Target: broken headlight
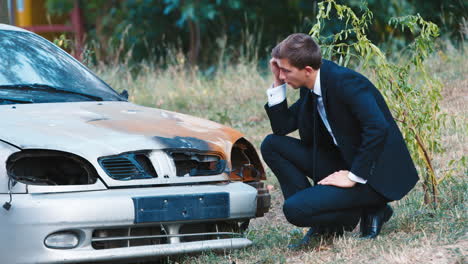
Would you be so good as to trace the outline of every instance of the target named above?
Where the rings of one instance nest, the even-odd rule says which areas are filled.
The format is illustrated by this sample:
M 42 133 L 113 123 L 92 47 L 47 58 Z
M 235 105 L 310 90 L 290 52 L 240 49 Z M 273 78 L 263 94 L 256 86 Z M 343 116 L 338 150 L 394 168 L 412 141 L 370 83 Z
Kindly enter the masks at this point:
M 97 173 L 93 166 L 86 160 L 74 154 L 59 151 L 45 150 L 24 150 L 13 154 L 9 157 L 6 164 L 8 175 L 15 180 L 26 184 L 39 185 L 81 185 L 94 184 L 97 180 Z
M 231 161 L 232 169 L 229 177 L 233 180 L 251 181 L 266 180 L 265 172 L 258 155 L 254 147 L 245 138 L 241 138 L 233 145 L 231 153 Z
M 226 164 L 225 160 L 221 159 L 219 156 L 211 154 L 206 154 L 194 152 L 169 152 L 173 159 L 176 167 L 176 175 L 180 177 L 185 176 L 203 176 L 216 175 L 220 174 L 224 171 Z

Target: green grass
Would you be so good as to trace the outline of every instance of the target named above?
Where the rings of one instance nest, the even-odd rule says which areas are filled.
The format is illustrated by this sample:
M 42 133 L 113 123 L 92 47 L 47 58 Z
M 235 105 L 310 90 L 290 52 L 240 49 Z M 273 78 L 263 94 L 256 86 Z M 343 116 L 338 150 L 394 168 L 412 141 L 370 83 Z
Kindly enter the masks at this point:
M 313 241 L 307 248 L 296 251 L 288 250 L 286 245 L 301 238 L 305 229 L 295 227 L 286 222 L 282 213 L 282 196 L 275 178 L 271 171 L 267 170 L 268 184 L 273 186 L 271 211 L 264 217 L 252 221 L 247 237 L 254 242 L 253 246 L 245 249 L 219 252 L 208 252 L 187 256 L 177 256 L 168 260 L 173 263 L 339 263 L 465 263 L 468 246 L 467 209 L 467 168 L 458 168 L 440 187 L 440 207 L 435 210 L 424 205 L 421 184 L 402 200 L 392 203 L 395 211 L 394 217 L 385 225 L 380 236 L 375 240 L 360 240 L 358 230 L 346 233 L 343 237 Z M 241 63 L 234 65 L 228 65 L 213 76 L 207 77 L 195 69 L 189 69 L 176 61 L 164 69 L 152 64 L 146 63 L 139 65 L 139 73 L 136 77 L 131 75 L 132 69 L 125 65 L 100 66 L 95 69 L 99 76 L 119 91 L 125 89 L 130 92 L 130 101 L 147 106 L 161 108 L 184 113 L 208 119 L 231 126 L 241 131 L 258 148 L 263 138 L 272 131 L 263 107 L 266 101 L 265 89 L 271 85 L 271 76 L 262 74 L 257 70 L 256 63 Z M 440 176 L 450 170 L 449 161 L 467 155 L 468 149 L 467 134 L 468 122 L 468 63 L 465 55 L 456 50 L 440 51 L 427 61 L 427 67 L 444 82 L 442 109 L 456 121 L 456 126 L 448 123 L 444 130 L 442 144 L 447 151 L 434 156 L 434 166 Z M 291 103 L 298 94 L 288 90 Z

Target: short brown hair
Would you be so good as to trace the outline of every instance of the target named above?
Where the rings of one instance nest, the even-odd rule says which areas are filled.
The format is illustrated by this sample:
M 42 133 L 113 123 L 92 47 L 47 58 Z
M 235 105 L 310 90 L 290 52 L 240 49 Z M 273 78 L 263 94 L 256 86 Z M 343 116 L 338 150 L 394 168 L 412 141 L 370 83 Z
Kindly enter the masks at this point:
M 285 39 L 276 45 L 271 52 L 271 57 L 281 59 L 285 58 L 288 59 L 290 64 L 295 67 L 301 69 L 305 68 L 306 66 L 310 66 L 316 70 L 320 68 L 322 62 L 320 48 L 317 44 L 309 35 L 301 33 L 296 33 L 290 35 Z

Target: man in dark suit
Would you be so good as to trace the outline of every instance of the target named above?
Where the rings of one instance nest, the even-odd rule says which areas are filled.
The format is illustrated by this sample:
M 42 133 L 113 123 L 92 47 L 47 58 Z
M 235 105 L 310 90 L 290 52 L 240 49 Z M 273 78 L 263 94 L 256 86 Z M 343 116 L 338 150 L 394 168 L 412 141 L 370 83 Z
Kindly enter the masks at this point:
M 417 173 L 403 138 L 382 96 L 372 83 L 361 74 L 321 58 L 320 49 L 310 36 L 305 34 L 292 34 L 273 48 L 270 64 L 274 79 L 274 85 L 267 90 L 268 102 L 265 106 L 273 132 L 264 139 L 261 150 L 264 159 L 278 179 L 285 199 L 283 210 L 288 221 L 296 226 L 311 227 L 299 245 L 307 244 L 311 236 L 329 234 L 342 234 L 344 230 L 352 230 L 361 218 L 361 235 L 366 238 L 375 238 L 379 233 L 383 224 L 388 221 L 393 212 L 388 202 L 400 199 L 413 188 L 418 179 Z M 300 98 L 288 108 L 286 97 L 286 84 L 300 92 Z M 299 129 L 300 140 L 285 135 Z M 308 177 L 314 182 L 314 187 L 310 184 Z

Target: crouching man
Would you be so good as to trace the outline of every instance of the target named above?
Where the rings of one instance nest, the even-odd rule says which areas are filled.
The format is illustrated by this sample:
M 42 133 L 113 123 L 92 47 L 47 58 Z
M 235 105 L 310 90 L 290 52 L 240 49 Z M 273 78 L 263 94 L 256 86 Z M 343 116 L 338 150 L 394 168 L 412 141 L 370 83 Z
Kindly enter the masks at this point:
M 301 246 L 308 243 L 312 236 L 329 235 L 339 235 L 354 228 L 361 219 L 360 234 L 366 238 L 375 238 L 379 233 L 383 224 L 392 216 L 393 211 L 388 202 L 400 199 L 412 189 L 418 180 L 418 176 L 403 138 L 381 94 L 367 78 L 356 72 L 321 58 L 320 48 L 308 34 L 294 34 L 287 37 L 273 49 L 270 65 L 274 78 L 274 84 L 267 90 L 268 102 L 265 106 L 271 125 L 273 133 L 265 138 L 261 146 L 261 151 L 264 159 L 278 179 L 285 199 L 283 210 L 288 221 L 296 226 L 311 227 L 300 243 L 291 247 Z M 286 84 L 300 92 L 300 98 L 289 107 L 286 98 Z M 297 129 L 301 139 L 285 136 Z M 314 182 L 312 187 L 308 178 Z

